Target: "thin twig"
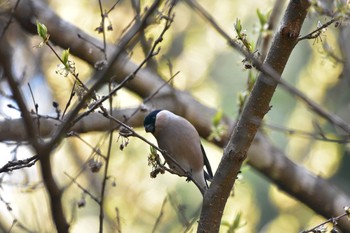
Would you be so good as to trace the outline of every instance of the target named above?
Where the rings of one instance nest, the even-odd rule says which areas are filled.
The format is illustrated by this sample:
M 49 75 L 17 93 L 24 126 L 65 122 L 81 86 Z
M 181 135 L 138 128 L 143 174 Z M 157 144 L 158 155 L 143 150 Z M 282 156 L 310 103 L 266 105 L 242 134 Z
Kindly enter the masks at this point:
M 92 106 L 90 106 L 89 110 L 80 115 L 73 121 L 73 125 L 81 119 L 89 114 L 94 111 L 97 107 L 101 106 L 103 102 L 110 98 L 112 96 L 119 90 L 124 87 L 127 83 L 136 77 L 136 75 L 140 69 L 144 66 L 151 57 L 155 56 L 159 53 L 160 49 L 159 47 L 155 52 L 155 48 L 156 49 L 158 44 L 163 40 L 159 39 L 157 40 L 156 40 L 146 57 L 139 65 L 134 71 L 134 72 L 130 74 L 121 81 L 114 89 L 107 94 L 109 95 L 104 96 L 100 99 L 95 102 Z M 160 35 L 164 35 L 165 31 L 163 31 Z M 169 28 L 169 25 L 165 27 Z M 113 78 L 112 76 L 111 81 Z
M 169 201 L 171 205 L 174 209 L 177 216 L 182 225 L 186 226 L 190 223 L 189 222 L 184 212 L 185 208 L 185 206 L 178 203 L 178 199 L 177 201 L 175 194 L 171 194 L 170 192 L 169 197 Z
M 107 12 L 108 15 L 112 10 L 114 10 L 116 6 L 120 1 L 121 0 L 117 0 Z
M 14 18 L 14 14 L 20 2 L 20 0 L 17 0 L 16 4 L 15 5 L 11 10 L 11 13 L 7 23 L 6 24 L 3 28 L 3 29 L 0 35 L 0 40 L 2 39 L 5 34 L 6 31 L 9 27 L 12 22 L 13 18 Z M 6 3 L 1 3 L 4 4 Z
M 0 173 L 7 172 L 9 172 L 20 169 L 27 167 L 31 167 L 32 166 L 40 159 L 36 155 L 29 158 L 21 160 L 10 161 L 2 167 L 0 169 Z
M 61 118 L 62 119 L 63 119 L 69 106 L 71 105 L 71 102 L 74 96 L 75 96 L 75 92 L 76 80 L 74 80 L 74 81 L 70 95 L 70 96 L 67 102 Z
M 116 232 L 118 233 L 122 233 L 121 227 L 121 223 L 120 218 L 119 208 L 116 207 L 115 209 L 116 211 L 116 215 L 117 227 Z
M 151 58 L 159 54 L 160 49 L 161 48 L 157 46 L 162 42 L 164 35 L 171 25 L 172 24 L 174 15 L 172 14 L 172 10 L 173 6 L 172 5 L 168 12 L 168 17 L 164 17 L 162 18 L 166 20 L 166 22 L 162 31 L 158 37 L 154 42 L 150 50 L 145 58 L 138 66 L 135 70 L 121 81 L 113 90 L 108 93 L 108 95 L 102 97 L 100 100 L 96 101 L 93 106 L 90 106 L 89 110 L 80 115 L 73 121 L 73 125 L 81 119 L 89 114 L 93 111 L 105 101 L 115 94 L 116 92 L 122 88 L 130 81 L 135 78 L 138 72 Z M 146 101 L 147 102 L 153 97 L 149 98 L 147 98 Z M 177 74 L 177 73 L 170 79 L 172 80 Z M 166 85 L 166 83 L 165 82 L 162 86 L 162 87 Z M 153 96 L 157 93 L 158 93 L 157 90 Z M 111 80 L 113 79 L 112 77 Z
M 84 37 L 79 33 L 77 35 L 79 39 L 80 39 L 91 45 L 96 48 L 102 52 L 103 52 L 103 48 L 96 44 L 90 41 Z
M 10 203 L 3 199 L 3 198 L 0 194 L 0 202 L 1 202 L 5 205 L 8 212 L 11 216 L 13 220 L 12 221 L 11 225 L 7 231 L 8 233 L 12 232 L 12 229 L 16 226 L 21 229 L 25 231 L 23 232 L 34 232 L 33 229 L 30 229 L 28 228 L 16 217 L 14 212 L 10 204 Z
M 105 166 L 103 179 L 101 187 L 101 193 L 100 200 L 101 200 L 99 208 L 100 211 L 99 216 L 99 233 L 103 233 L 103 229 L 104 211 L 104 198 L 106 189 L 106 185 L 108 177 L 108 171 L 111 153 L 113 142 L 113 130 L 111 130 L 109 133 L 109 137 L 108 148 Z M 112 114 L 113 98 L 112 96 L 109 100 L 110 114 Z M 113 121 L 111 119 L 110 123 L 111 127 L 110 128 L 112 129 L 112 125 Z M 111 89 L 111 82 L 109 82 L 109 89 Z
M 97 154 L 101 157 L 105 159 L 107 158 L 102 154 L 100 150 L 93 146 L 85 140 L 77 133 L 73 131 L 70 132 L 66 135 L 69 136 L 74 136 L 78 138 L 80 140 L 86 145 L 93 151 L 93 153 Z
M 108 13 L 103 13 L 103 10 L 101 0 L 98 0 L 99 4 L 99 7 L 101 16 L 101 20 L 100 25 L 97 30 L 99 32 L 97 33 L 102 33 L 103 37 L 103 51 L 105 59 L 106 60 L 107 60 L 106 47 L 106 41 L 105 26 L 105 22 L 106 14 Z
M 153 227 L 152 232 L 153 233 L 154 233 L 159 225 L 160 222 L 164 214 L 164 209 L 165 205 L 167 202 L 167 197 L 165 197 L 162 204 L 159 214 Z
M 103 83 L 106 78 L 105 77 L 109 69 L 109 67 L 106 67 L 102 70 L 97 70 L 92 80 L 97 80 L 90 89 L 70 112 L 66 117 L 65 123 L 61 124 L 54 134 L 50 143 L 52 146 L 57 144 L 62 139 L 62 135 L 68 131 L 74 124 L 74 119 L 77 115 L 80 110 L 84 107 L 86 100 L 90 98 L 93 94 Z M 128 43 L 146 23 L 147 20 L 151 15 L 157 8 L 160 3 L 160 0 L 155 0 L 151 6 L 148 9 L 140 23 L 130 28 L 129 32 L 124 35 L 116 46 L 115 52 L 112 55 L 108 62 L 108 66 L 110 66 L 123 52 L 125 47 Z
M 149 96 L 146 98 L 144 100 L 142 104 L 134 110 L 134 112 L 129 115 L 131 116 L 127 116 L 129 117 L 125 119 L 124 123 L 126 123 L 139 111 L 144 108 L 144 105 L 153 99 L 159 92 L 162 89 L 166 86 L 173 81 L 173 79 L 181 72 L 179 71 L 178 71 L 168 80 L 164 83 L 155 91 Z
M 320 224 L 308 230 L 305 230 L 300 233 L 319 232 L 315 230 L 318 230 L 316 229 L 323 226 L 328 223 L 332 223 L 334 227 L 336 224 L 337 226 L 337 222 L 342 218 L 349 215 L 348 213 L 344 213 L 334 218 L 331 218 Z
M 89 90 L 86 86 L 80 79 L 78 76 L 79 75 L 72 70 L 73 69 L 68 68 L 67 70 L 70 74 L 74 75 L 73 76 L 85 90 L 85 91 L 89 91 Z M 58 59 L 63 65 L 66 65 L 62 59 L 58 54 L 48 40 L 47 42 L 46 40 L 46 44 L 51 50 Z
M 302 92 L 293 86 L 287 83 L 270 65 L 262 63 L 259 59 L 255 58 L 254 55 L 249 53 L 245 50 L 222 29 L 214 19 L 197 1 L 193 0 L 186 0 L 185 2 L 198 12 L 228 43 L 232 47 L 242 54 L 250 60 L 251 60 L 256 69 L 268 76 L 265 79 L 267 83 L 272 81 L 269 79 L 272 78 L 274 82 L 276 82 L 283 88 L 291 94 L 297 97 L 303 101 L 309 108 L 323 118 L 324 118 L 334 125 L 338 126 L 345 131 L 350 134 L 350 125 L 338 116 L 334 114 L 328 112 L 324 109 L 318 104 L 309 98 Z
M 35 109 L 35 113 L 37 117 L 36 119 L 38 130 L 39 138 L 40 136 L 40 119 L 38 111 L 39 106 L 36 102 L 35 99 L 30 83 L 28 83 L 28 85 L 30 92 L 33 103 Z
M 329 142 L 334 143 L 345 144 L 350 142 L 350 140 L 348 136 L 343 136 L 339 139 L 334 139 L 330 138 L 325 135 L 321 135 L 318 133 L 307 132 L 307 131 L 295 129 L 290 129 L 283 127 L 263 122 L 262 125 L 263 126 L 271 129 L 277 131 L 289 134 L 290 135 L 294 135 L 303 137 L 310 138 L 321 141 Z
M 335 18 L 334 18 L 325 23 L 313 31 L 306 35 L 299 38 L 298 41 L 299 42 L 306 39 L 314 39 L 318 37 L 322 31 L 322 30 L 326 28 L 335 22 L 341 20 L 342 17 L 340 16 Z
M 66 172 L 64 172 L 65 175 L 75 184 L 76 184 L 79 189 L 80 189 L 86 194 L 93 200 L 98 204 L 100 204 L 100 201 L 97 199 L 99 198 L 97 198 L 85 188 L 81 185 L 72 177 Z
M 35 107 L 35 112 L 38 116 L 38 105 L 35 100 L 34 96 L 30 83 L 28 83 L 28 85 L 30 92 L 34 107 Z

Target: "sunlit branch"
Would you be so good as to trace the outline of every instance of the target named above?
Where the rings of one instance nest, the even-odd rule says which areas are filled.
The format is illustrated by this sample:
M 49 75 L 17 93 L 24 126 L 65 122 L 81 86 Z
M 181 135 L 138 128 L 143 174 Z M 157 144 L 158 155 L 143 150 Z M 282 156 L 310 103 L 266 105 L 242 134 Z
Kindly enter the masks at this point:
M 328 112 L 319 105 L 309 98 L 302 92 L 293 86 L 289 84 L 269 65 L 265 63 L 264 64 L 258 59 L 254 57 L 254 55 L 249 53 L 245 50 L 223 30 L 209 13 L 194 0 L 186 0 L 186 2 L 202 16 L 228 43 L 231 46 L 246 57 L 252 61 L 255 68 L 265 74 L 274 81 L 278 83 L 280 87 L 284 88 L 286 91 L 302 100 L 310 109 L 333 124 L 341 128 L 345 131 L 350 134 L 350 125 L 338 116 L 333 113 Z M 272 81 L 265 77 L 265 82 L 268 83 Z
M 0 173 L 7 172 L 9 172 L 20 169 L 27 167 L 31 167 L 32 166 L 39 160 L 38 156 L 33 156 L 31 157 L 26 159 L 20 160 L 9 161 L 9 162 L 0 168 Z

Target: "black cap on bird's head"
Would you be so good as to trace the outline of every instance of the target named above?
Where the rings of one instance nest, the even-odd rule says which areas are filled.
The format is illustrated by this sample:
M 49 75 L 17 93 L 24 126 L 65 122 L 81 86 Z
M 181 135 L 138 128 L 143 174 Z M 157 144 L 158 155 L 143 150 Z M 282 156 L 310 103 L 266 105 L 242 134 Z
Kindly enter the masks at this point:
M 161 111 L 163 110 L 159 109 L 157 110 L 155 110 L 150 113 L 145 117 L 144 122 L 144 127 L 146 132 L 149 132 L 154 133 L 155 131 L 155 123 L 157 114 Z

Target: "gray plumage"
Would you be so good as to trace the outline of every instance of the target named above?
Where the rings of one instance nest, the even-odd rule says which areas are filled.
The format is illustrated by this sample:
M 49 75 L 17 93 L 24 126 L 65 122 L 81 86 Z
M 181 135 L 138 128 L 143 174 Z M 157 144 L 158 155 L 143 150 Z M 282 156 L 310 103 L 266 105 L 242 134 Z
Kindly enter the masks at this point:
M 177 161 L 177 162 L 187 173 L 184 173 L 178 166 L 165 156 L 165 159 L 171 169 L 181 176 L 188 176 L 188 174 L 200 185 L 203 190 L 209 188 L 205 180 L 209 180 L 213 177 L 210 165 L 200 141 L 199 135 L 197 131 L 191 123 L 185 119 L 167 110 L 156 110 L 147 115 L 144 121 L 144 125 L 146 132 L 151 132 L 156 139 L 160 149 L 164 150 Z M 205 165 L 208 173 L 206 173 L 203 169 Z

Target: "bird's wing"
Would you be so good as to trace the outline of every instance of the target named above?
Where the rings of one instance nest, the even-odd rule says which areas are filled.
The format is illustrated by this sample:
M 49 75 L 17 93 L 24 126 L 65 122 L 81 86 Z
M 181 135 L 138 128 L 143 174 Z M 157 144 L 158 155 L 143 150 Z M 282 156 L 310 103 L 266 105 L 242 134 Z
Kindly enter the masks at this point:
M 207 180 L 211 180 L 213 177 L 213 175 L 209 161 L 207 157 L 204 149 L 201 143 L 200 147 L 201 145 L 202 155 L 203 153 L 204 164 L 208 173 L 204 173 L 209 177 L 206 177 Z

